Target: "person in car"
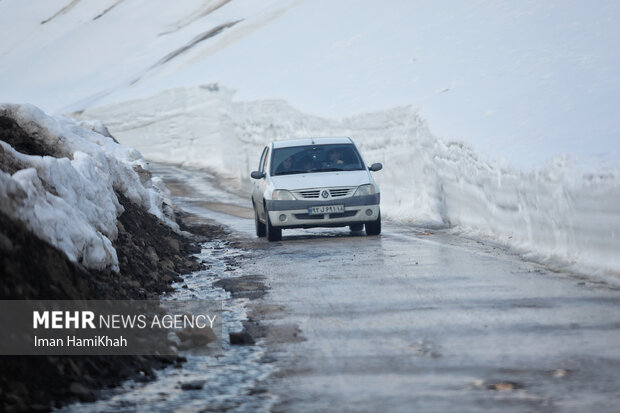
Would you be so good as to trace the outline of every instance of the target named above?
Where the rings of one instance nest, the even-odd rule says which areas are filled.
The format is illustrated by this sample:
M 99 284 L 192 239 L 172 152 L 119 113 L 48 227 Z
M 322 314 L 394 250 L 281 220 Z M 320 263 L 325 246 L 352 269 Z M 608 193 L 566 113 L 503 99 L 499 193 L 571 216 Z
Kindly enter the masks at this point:
M 283 160 L 277 168 L 275 172 L 280 173 L 289 171 L 293 169 L 293 160 L 291 156 L 289 156 Z
M 339 149 L 330 149 L 327 153 L 327 161 L 325 162 L 325 166 L 327 167 L 331 167 L 344 164 L 342 153 Z

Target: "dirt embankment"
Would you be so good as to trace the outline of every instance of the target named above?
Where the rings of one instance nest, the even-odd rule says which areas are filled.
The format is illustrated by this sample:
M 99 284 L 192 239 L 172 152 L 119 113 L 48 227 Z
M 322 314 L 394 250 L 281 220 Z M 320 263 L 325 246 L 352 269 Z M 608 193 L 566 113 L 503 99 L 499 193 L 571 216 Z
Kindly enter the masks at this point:
M 113 243 L 119 259 L 120 272 L 91 270 L 68 260 L 62 252 L 33 235 L 23 224 L 0 212 L 0 265 L 2 280 L 0 287 L 0 300 L 27 299 L 139 299 L 154 298 L 171 289 L 170 283 L 180 279 L 180 275 L 199 269 L 201 265 L 189 254 L 200 251 L 198 242 L 221 234 L 221 229 L 202 225 L 197 231 L 200 235 L 178 234 L 150 214 L 121 195 L 117 195 L 125 210 L 118 219 L 118 236 Z M 181 361 L 174 357 L 136 356 L 0 356 L 0 411 L 22 411 L 45 410 L 77 400 L 86 401 L 95 400 L 93 390 L 108 386 L 113 386 L 130 377 L 149 379 L 154 377 L 153 369 Z M 36 137 L 28 136 L 11 119 L 3 118 L 0 122 L 0 138 L 25 154 L 55 156 L 53 149 L 38 144 Z M 0 171 L 15 173 L 15 165 L 9 165 L 0 153 Z M 182 228 L 187 231 L 192 229 L 180 222 Z

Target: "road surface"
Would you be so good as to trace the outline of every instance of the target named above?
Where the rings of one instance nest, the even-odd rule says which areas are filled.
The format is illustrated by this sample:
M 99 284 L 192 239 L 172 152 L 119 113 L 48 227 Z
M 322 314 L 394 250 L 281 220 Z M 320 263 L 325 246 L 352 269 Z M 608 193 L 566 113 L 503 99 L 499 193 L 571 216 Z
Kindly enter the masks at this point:
M 249 200 L 241 194 L 219 195 L 217 179 L 204 172 L 160 166 L 155 170 L 176 189 L 174 202 L 198 214 L 227 224 L 251 254 L 242 261 L 242 274 L 259 279 L 268 287 L 268 293 L 248 304 L 251 318 L 266 327 L 266 337 L 262 342 L 277 370 L 258 387 L 277 397 L 275 411 L 433 411 L 456 412 L 489 410 L 506 412 L 543 411 L 620 411 L 620 289 L 573 274 L 553 271 L 496 246 L 454 236 L 445 231 L 430 230 L 385 221 L 382 236 L 371 237 L 341 229 L 285 230 L 283 242 L 271 243 L 255 237 Z

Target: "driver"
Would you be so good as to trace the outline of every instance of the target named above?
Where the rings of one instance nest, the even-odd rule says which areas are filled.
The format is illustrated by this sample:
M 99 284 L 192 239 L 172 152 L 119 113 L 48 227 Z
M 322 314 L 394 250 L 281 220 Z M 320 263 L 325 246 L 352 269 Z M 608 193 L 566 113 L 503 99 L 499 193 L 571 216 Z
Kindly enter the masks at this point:
M 291 156 L 289 156 L 282 161 L 278 167 L 276 171 L 277 173 L 284 172 L 292 170 L 293 164 L 293 160 Z
M 330 149 L 327 153 L 327 166 L 340 165 L 344 164 L 342 153 L 339 149 Z

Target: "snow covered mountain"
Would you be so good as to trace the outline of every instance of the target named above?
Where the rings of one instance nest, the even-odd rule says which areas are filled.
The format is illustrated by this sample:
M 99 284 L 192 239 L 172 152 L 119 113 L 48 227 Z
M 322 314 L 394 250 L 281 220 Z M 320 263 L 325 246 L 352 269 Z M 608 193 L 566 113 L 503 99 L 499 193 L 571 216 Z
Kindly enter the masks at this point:
M 620 96 L 620 30 L 615 22 L 620 18 L 620 3 L 610 0 L 592 3 L 581 0 L 525 1 L 438 2 L 392 0 L 383 2 L 364 0 L 184 0 L 173 4 L 164 0 L 2 0 L 0 6 L 0 101 L 32 103 L 51 113 L 71 111 L 151 95 L 170 88 L 216 82 L 237 89 L 239 100 L 284 99 L 304 112 L 333 118 L 412 104 L 440 139 L 467 141 L 484 159 L 503 159 L 506 164 L 528 169 L 544 166 L 554 158 L 566 154 L 584 169 L 620 165 L 618 100 Z
M 201 83 L 202 75 L 190 77 L 174 75 L 183 66 L 204 67 L 209 56 L 196 57 L 215 53 L 242 38 L 290 8 L 287 1 L 275 0 L 257 2 L 249 0 L 185 0 L 171 5 L 170 1 L 154 0 L 45 0 L 33 2 L 6 1 L 0 2 L 0 19 L 2 34 L 0 41 L 2 100 L 20 102 L 29 101 L 47 111 L 60 112 L 83 109 L 102 102 L 122 100 L 127 97 L 162 90 L 177 82 Z

